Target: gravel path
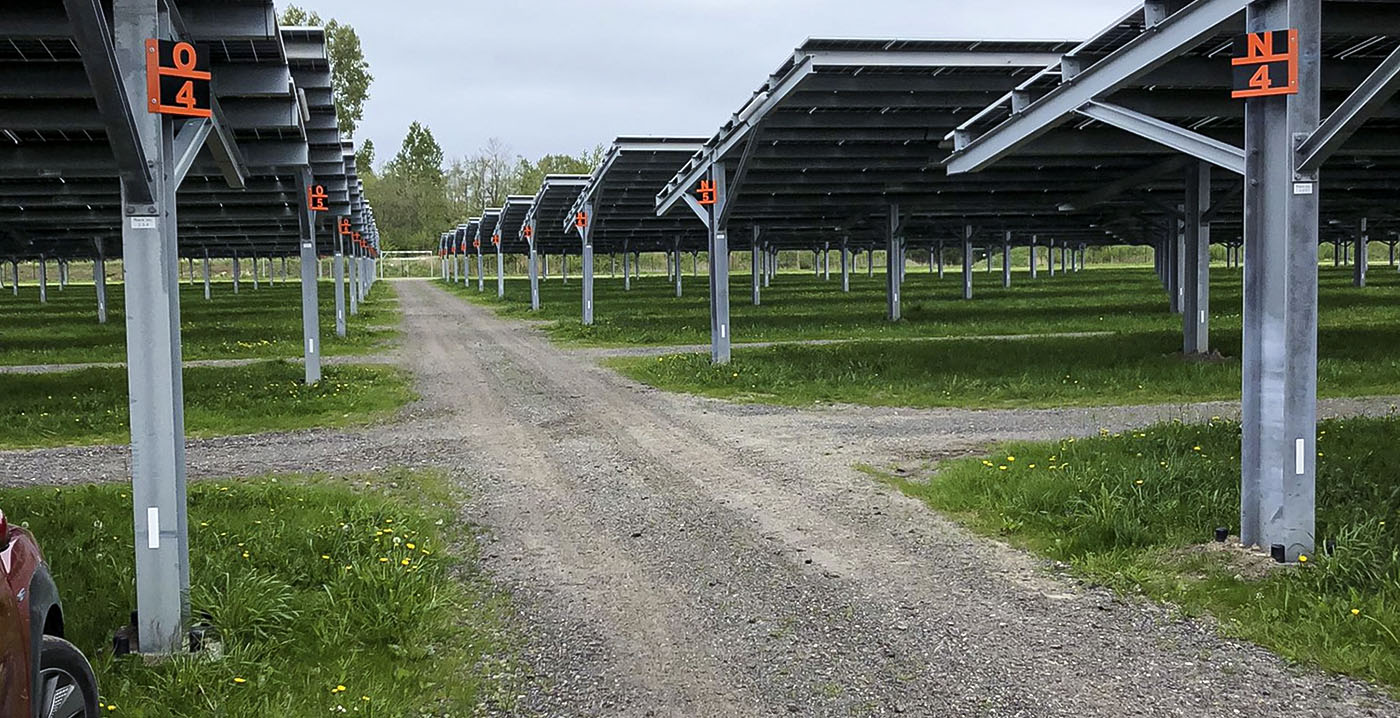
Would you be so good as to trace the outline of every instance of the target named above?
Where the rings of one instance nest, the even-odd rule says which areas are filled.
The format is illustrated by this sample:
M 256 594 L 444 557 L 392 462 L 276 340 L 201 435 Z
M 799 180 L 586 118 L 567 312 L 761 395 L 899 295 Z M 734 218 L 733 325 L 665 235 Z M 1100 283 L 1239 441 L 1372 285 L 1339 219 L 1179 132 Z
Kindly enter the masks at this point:
M 123 368 L 127 365 L 123 362 L 95 362 L 93 363 L 73 363 L 22 365 L 0 365 L 0 374 L 32 374 L 68 372 L 96 368 Z M 263 357 L 259 358 L 188 360 L 182 363 L 187 367 L 231 367 L 244 366 L 282 359 L 299 363 L 304 361 L 304 357 Z M 322 356 L 322 365 L 373 364 L 389 364 L 397 362 L 398 358 L 392 354 L 372 354 L 368 355 L 344 355 Z
M 525 715 L 572 716 L 1225 716 L 1397 716 L 1400 706 L 1360 683 L 1293 667 L 1258 647 L 1220 639 L 1206 623 L 1176 620 L 1167 609 L 1080 588 L 1026 555 L 977 537 L 850 468 L 856 462 L 918 461 L 974 451 L 995 440 L 1086 435 L 1168 419 L 1230 414 L 1230 405 L 1012 411 L 926 411 L 850 408 L 807 410 L 730 404 L 649 390 L 552 346 L 534 330 L 503 321 L 424 282 L 398 283 L 409 365 L 425 398 L 387 428 L 349 432 L 313 432 L 192 442 L 191 476 L 226 476 L 290 470 L 356 471 L 395 465 L 444 465 L 455 472 L 475 496 L 463 511 L 490 531 L 482 553 L 489 568 L 516 596 L 529 639 L 525 658 L 535 680 L 523 701 Z M 121 477 L 127 464 L 124 451 L 110 447 L 0 453 L 0 483 L 86 481 Z M 1328 403 L 1330 414 L 1386 413 L 1393 402 L 1384 399 Z
M 734 351 L 782 346 L 821 346 L 874 340 L 908 342 L 942 342 L 975 339 L 994 341 L 1016 341 L 1052 338 L 1080 338 L 1100 336 L 1112 336 L 1114 332 L 1073 332 L 1034 334 L 985 335 L 962 335 L 935 337 L 858 338 L 846 339 L 818 339 L 736 343 L 731 346 Z M 572 354 L 599 358 L 622 357 L 644 357 L 691 353 L 707 353 L 712 348 L 707 344 L 685 345 L 626 347 L 576 348 L 568 351 Z

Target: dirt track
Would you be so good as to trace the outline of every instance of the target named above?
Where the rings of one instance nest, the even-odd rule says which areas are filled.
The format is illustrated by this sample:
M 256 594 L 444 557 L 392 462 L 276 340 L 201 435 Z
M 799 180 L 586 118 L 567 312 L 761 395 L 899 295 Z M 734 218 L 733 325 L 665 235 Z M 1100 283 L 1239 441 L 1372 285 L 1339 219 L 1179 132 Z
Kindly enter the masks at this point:
M 1025 554 L 979 539 L 852 469 L 856 462 L 912 461 L 965 453 L 998 439 L 1052 437 L 1230 412 L 1227 405 L 1019 411 L 800 410 L 726 404 L 647 390 L 551 345 L 527 326 L 504 322 L 421 281 L 397 283 L 404 320 L 404 364 L 416 374 L 424 398 L 393 426 L 357 432 L 314 432 L 193 442 L 189 454 L 192 476 L 225 476 L 288 470 L 360 471 L 389 465 L 443 465 L 459 476 L 475 497 L 465 511 L 492 533 L 484 552 L 490 569 L 515 592 L 530 639 L 527 658 L 537 683 L 524 700 L 527 715 L 596 716 L 918 715 L 923 716 L 1395 716 L 1400 706 L 1354 682 L 1292 668 L 1262 649 L 1217 638 L 1209 628 L 1150 605 L 1126 604 L 1055 578 Z M 86 481 L 123 476 L 126 456 L 119 448 L 0 453 L 0 483 Z M 1335 413 L 1385 412 L 1388 401 L 1334 403 Z

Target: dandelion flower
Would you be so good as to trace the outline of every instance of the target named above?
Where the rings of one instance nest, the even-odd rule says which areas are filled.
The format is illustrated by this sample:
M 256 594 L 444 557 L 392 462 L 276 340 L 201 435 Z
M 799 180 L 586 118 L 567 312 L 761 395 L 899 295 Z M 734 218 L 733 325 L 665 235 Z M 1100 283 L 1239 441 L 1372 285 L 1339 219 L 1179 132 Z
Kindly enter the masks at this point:
M 322 554 L 321 557 L 324 560 L 329 560 L 330 556 L 326 554 Z
M 232 681 L 236 684 L 243 684 L 247 682 L 245 678 L 239 677 L 235 677 Z
M 405 544 L 406 548 L 410 550 L 414 550 L 416 549 L 416 545 L 414 543 L 410 542 Z
M 1356 608 L 1354 608 L 1350 610 L 1351 614 L 1351 615 L 1356 616 L 1360 614 L 1360 610 Z
M 1304 554 L 1300 554 L 1297 560 L 1301 563 L 1305 563 L 1308 561 L 1308 557 Z
M 386 563 L 390 560 L 386 557 L 382 557 L 378 559 L 380 563 Z
M 411 562 L 409 558 L 405 558 L 400 561 L 400 564 L 404 566 L 408 566 Z
M 1140 479 L 1138 480 L 1136 480 L 1135 483 L 1137 485 L 1143 485 L 1144 483 L 1144 481 Z

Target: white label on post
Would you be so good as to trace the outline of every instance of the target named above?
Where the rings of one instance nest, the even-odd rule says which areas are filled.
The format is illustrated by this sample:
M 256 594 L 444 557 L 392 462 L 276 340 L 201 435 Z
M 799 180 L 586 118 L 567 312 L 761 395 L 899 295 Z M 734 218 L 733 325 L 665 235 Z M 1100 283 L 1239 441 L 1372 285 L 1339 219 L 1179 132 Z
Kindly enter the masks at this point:
M 302 247 L 306 249 L 312 249 L 314 245 L 310 242 L 303 242 Z
M 307 338 L 308 350 L 308 354 L 315 354 L 315 342 L 314 338 Z
M 1314 184 L 1310 182 L 1295 182 L 1293 185 L 1293 195 L 1312 195 L 1314 192 Z
M 1302 438 L 1297 438 L 1295 444 L 1295 475 L 1303 475 L 1305 472 L 1305 440 Z
M 1200 323 L 1203 324 L 1206 322 L 1206 313 L 1203 309 L 1199 312 L 1200 318 Z
M 157 228 L 157 217 L 140 217 L 134 216 L 130 218 L 130 225 L 132 229 L 143 230 L 152 230 Z
M 159 508 L 154 506 L 147 509 L 147 539 L 148 549 L 160 549 Z
M 727 325 L 721 323 L 720 327 L 721 333 L 721 338 L 727 338 Z

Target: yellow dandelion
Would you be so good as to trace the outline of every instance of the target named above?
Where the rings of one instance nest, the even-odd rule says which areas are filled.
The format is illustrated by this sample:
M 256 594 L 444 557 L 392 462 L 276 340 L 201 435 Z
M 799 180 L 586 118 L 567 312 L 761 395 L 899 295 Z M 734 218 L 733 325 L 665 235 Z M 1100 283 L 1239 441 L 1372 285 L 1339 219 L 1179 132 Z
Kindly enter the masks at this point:
M 332 557 L 326 554 L 322 554 L 320 558 L 324 560 L 328 560 Z
M 1298 558 L 1299 562 L 1301 563 L 1305 563 L 1308 561 L 1308 557 L 1304 554 L 1300 554 Z
M 243 684 L 247 682 L 245 678 L 239 677 L 235 677 L 232 681 L 236 684 Z
M 1008 470 L 1008 466 L 1004 465 L 1002 465 L 998 466 L 999 470 L 1004 471 Z
M 245 551 L 243 552 L 242 553 L 242 558 L 246 559 L 249 558 L 249 552 Z
M 370 697 L 366 695 L 361 695 L 361 700 L 366 702 L 370 701 Z
M 400 561 L 400 564 L 404 566 L 408 566 L 411 562 L 409 558 L 405 558 Z
M 386 557 L 382 557 L 378 559 L 380 563 L 386 563 L 390 560 Z
M 415 544 L 411 542 L 405 544 L 406 548 L 410 550 L 415 550 L 416 548 Z
M 1140 479 L 1138 480 L 1136 480 L 1135 483 L 1137 485 L 1143 485 L 1144 483 L 1144 481 Z
M 1013 456 L 1008 456 L 1007 459 L 1008 462 L 1013 462 L 1015 461 L 1015 457 Z
M 1029 470 L 1030 469 L 1033 469 L 1037 467 L 1037 465 L 1033 463 L 1032 463 L 1028 465 Z
M 1351 614 L 1351 615 L 1356 616 L 1360 614 L 1360 610 L 1356 608 L 1354 608 L 1350 610 Z

